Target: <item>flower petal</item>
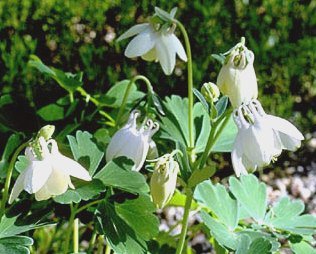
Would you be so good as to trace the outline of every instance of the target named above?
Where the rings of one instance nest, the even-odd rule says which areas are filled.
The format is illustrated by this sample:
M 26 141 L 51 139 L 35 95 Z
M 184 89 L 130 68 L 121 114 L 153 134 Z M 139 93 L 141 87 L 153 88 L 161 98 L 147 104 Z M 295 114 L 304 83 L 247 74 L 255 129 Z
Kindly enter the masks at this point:
M 32 161 L 28 168 L 25 170 L 27 171 L 25 176 L 24 183 L 24 188 L 27 192 L 31 194 L 36 192 L 42 188 L 43 187 L 50 176 L 52 172 L 52 167 L 49 159 L 45 159 L 41 161 Z
M 18 177 L 12 189 L 9 200 L 9 204 L 11 204 L 19 195 L 23 190 L 24 188 L 24 182 L 25 176 L 27 172 L 25 169 Z
M 156 38 L 157 37 L 154 31 L 153 32 L 151 28 L 149 28 L 144 31 L 131 40 L 127 47 L 125 51 L 125 56 L 131 58 L 137 57 L 145 54 L 153 48 L 155 44 Z
M 242 159 L 243 151 L 243 147 L 241 137 L 242 136 L 238 133 L 231 153 L 231 157 L 233 166 L 233 168 L 237 177 L 241 176 L 239 175 L 244 175 L 248 174 L 248 173 L 243 163 Z
M 87 181 L 91 181 L 92 179 L 87 170 L 77 162 L 63 155 L 58 152 L 60 154 L 55 155 L 54 154 L 52 158 L 53 168 L 55 169 L 62 170 L 64 174 L 73 176 L 74 177 Z
M 145 23 L 143 24 L 138 24 L 132 27 L 125 32 L 120 36 L 118 38 L 116 41 L 118 42 L 127 38 L 134 36 L 134 35 L 138 34 L 148 28 L 150 25 L 149 23 Z
M 155 47 L 153 48 L 145 54 L 141 56 L 142 59 L 146 61 L 153 61 L 157 59 L 157 55 Z
M 44 185 L 39 191 L 35 193 L 35 199 L 38 201 L 46 200 L 50 198 L 52 196 L 50 192 L 48 190 L 46 186 Z
M 266 115 L 267 122 L 269 122 L 274 130 L 276 130 L 285 134 L 298 140 L 304 140 L 304 136 L 302 134 L 293 124 L 286 120 L 279 117 L 274 116 L 270 115 Z
M 53 169 L 51 176 L 50 176 L 45 185 L 49 194 L 52 196 L 60 195 L 67 191 L 70 180 L 70 179 L 69 175 L 65 174 L 63 171 L 59 170 Z
M 187 56 L 182 44 L 178 38 L 173 34 L 171 36 L 173 45 L 175 49 L 176 52 L 180 58 L 182 60 L 186 62 L 187 60 Z
M 172 45 L 172 37 L 169 35 L 162 35 L 157 38 L 156 46 L 157 56 L 163 70 L 166 75 L 170 75 L 172 73 L 175 66 L 175 61 L 176 53 L 175 49 Z

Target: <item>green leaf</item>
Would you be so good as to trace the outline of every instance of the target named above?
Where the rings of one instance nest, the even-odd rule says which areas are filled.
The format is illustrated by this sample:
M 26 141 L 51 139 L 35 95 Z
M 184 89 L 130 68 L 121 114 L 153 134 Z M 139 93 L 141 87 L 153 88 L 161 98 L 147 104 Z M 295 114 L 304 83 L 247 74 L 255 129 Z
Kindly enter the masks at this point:
M 270 254 L 271 252 L 272 245 L 269 240 L 262 238 L 257 238 L 259 239 L 255 239 L 253 242 L 252 241 L 249 248 L 247 252 L 247 254 L 259 254 L 257 253 L 264 254 Z
M 301 241 L 303 242 L 292 244 L 290 244 L 291 248 L 295 254 L 316 254 L 316 249 L 311 246 L 311 245 L 304 241 Z
M 222 96 L 218 101 L 215 106 L 217 111 L 217 117 L 220 117 L 225 111 L 227 107 L 228 103 L 228 97 L 226 96 Z
M 45 74 L 51 78 L 52 78 L 63 88 L 69 92 L 75 92 L 78 87 L 82 86 L 82 73 L 74 74 L 70 73 L 66 73 L 60 70 L 55 68 L 51 68 L 45 65 L 41 60 L 41 59 L 34 55 L 31 55 L 29 60 L 28 65 L 38 70 L 42 73 Z
M 73 182 L 76 188 L 74 190 L 70 189 L 69 189 L 64 193 L 58 196 L 54 197 L 55 202 L 63 204 L 78 203 L 82 200 L 88 201 L 89 200 L 100 194 L 100 193 L 105 191 L 105 187 L 101 181 L 97 179 L 93 179 L 93 180 L 88 182 L 79 180 Z
M 28 166 L 30 162 L 27 158 L 27 157 L 23 155 L 20 155 L 19 157 L 18 155 L 18 159 L 15 164 L 15 169 L 20 173 L 24 171 Z
M 169 202 L 168 201 L 167 206 L 172 206 L 185 207 L 186 195 L 181 193 L 176 189 L 176 190 L 173 196 Z M 192 200 L 191 207 L 191 208 L 189 209 L 194 210 L 198 208 L 198 204 L 194 201 L 196 200 Z
M 64 118 L 64 108 L 55 104 L 50 104 L 40 108 L 37 112 L 37 113 L 43 120 L 48 121 L 55 121 L 60 120 Z
M 103 202 L 99 205 L 96 214 L 96 222 L 98 230 L 100 233 L 105 235 L 108 242 L 116 253 L 122 253 L 137 254 L 146 253 L 147 247 L 146 241 L 156 236 L 159 231 L 159 219 L 153 214 L 155 211 L 155 207 L 148 196 L 141 195 L 136 199 L 127 200 L 123 203 L 118 203 L 109 201 Z
M 265 216 L 267 205 L 267 198 L 266 187 L 264 183 L 260 183 L 254 175 L 250 174 L 246 175 L 240 177 L 240 180 L 234 177 L 230 177 L 229 181 L 230 185 L 230 189 L 233 194 L 236 198 L 238 202 L 242 205 L 249 215 L 253 218 L 260 224 L 262 224 Z
M 305 208 L 303 201 L 299 200 L 295 200 L 291 201 L 289 197 L 284 197 L 276 203 L 272 208 L 267 215 L 265 220 L 265 224 L 275 228 L 283 230 L 288 231 L 295 234 L 311 234 L 315 233 L 316 227 L 316 217 L 312 215 L 305 214 L 301 215 Z
M 10 244 L 0 243 L 0 253 L 11 254 L 29 254 L 30 252 L 30 251 L 27 247 L 20 245 L 14 244 Z
M 231 117 L 229 121 L 222 132 L 218 139 L 211 150 L 213 152 L 231 152 L 238 131 L 237 127 L 234 122 L 233 118 Z
M 93 175 L 96 171 L 104 155 L 105 154 L 101 151 L 93 140 L 93 135 L 86 131 L 77 131 L 76 133 L 76 137 L 71 136 L 69 135 L 67 136 L 71 149 L 71 150 L 76 161 L 77 161 L 81 158 L 88 159 L 89 161 L 88 167 L 90 175 Z
M 104 168 L 103 168 L 96 174 L 94 178 L 101 180 L 104 185 L 113 187 L 117 188 L 133 193 L 146 193 L 150 190 L 143 175 L 137 172 L 131 170 L 134 164 L 133 162 L 125 157 L 118 157 L 111 161 L 106 164 Z
M 195 88 L 194 87 L 193 92 L 198 99 L 200 101 L 207 113 L 209 112 L 209 106 L 203 95 Z
M 34 242 L 32 238 L 25 236 L 13 236 L 11 237 L 1 238 L 0 241 L 1 244 L 5 243 L 6 244 L 17 244 L 22 245 L 29 246 L 33 245 Z
M 151 99 L 153 104 L 157 111 L 157 112 L 163 116 L 165 115 L 165 113 L 162 106 L 161 100 L 158 95 L 154 92 L 151 92 L 150 95 L 150 99 Z
M 22 142 L 22 138 L 20 134 L 12 134 L 9 138 L 4 149 L 0 162 L 0 178 L 1 178 L 5 177 L 7 172 L 5 171 L 8 169 L 10 157 L 21 143 Z
M 202 104 L 197 102 L 194 106 L 193 111 L 194 125 L 195 145 L 195 151 L 196 153 L 200 153 L 204 152 L 207 142 L 211 129 L 210 119 L 208 114 L 203 108 Z
M 223 185 L 218 184 L 214 185 L 209 181 L 205 181 L 197 185 L 194 195 L 195 198 L 209 208 L 216 216 L 221 223 L 225 224 L 230 231 L 234 230 L 238 223 L 238 208 L 237 201 L 231 198 Z
M 125 92 L 130 82 L 130 80 L 123 80 L 118 82 L 113 86 L 109 89 L 105 95 L 97 99 L 105 106 L 113 108 L 118 108 L 121 106 Z M 145 96 L 145 94 L 137 89 L 137 87 L 135 83 L 134 82 L 131 86 L 129 94 L 127 101 L 127 105 L 131 105 L 134 102 Z
M 34 224 L 32 221 L 28 221 L 27 218 L 23 220 L 18 217 L 20 216 L 10 217 L 6 217 L 6 215 L 4 215 L 1 220 L 0 223 L 0 239 L 2 238 L 11 237 L 28 231 L 31 230 L 47 225 L 47 223 L 41 223 L 38 219 Z
M 209 214 L 202 210 L 200 213 L 200 215 L 202 219 L 206 226 L 210 229 L 211 233 L 215 238 L 221 246 L 226 247 L 230 249 L 235 250 L 237 247 L 238 242 L 236 234 L 228 229 L 226 225 L 211 217 Z
M 194 187 L 198 184 L 208 179 L 212 176 L 213 176 L 216 171 L 215 166 L 208 166 L 201 169 L 196 169 L 191 175 L 188 181 L 188 186 L 190 187 Z

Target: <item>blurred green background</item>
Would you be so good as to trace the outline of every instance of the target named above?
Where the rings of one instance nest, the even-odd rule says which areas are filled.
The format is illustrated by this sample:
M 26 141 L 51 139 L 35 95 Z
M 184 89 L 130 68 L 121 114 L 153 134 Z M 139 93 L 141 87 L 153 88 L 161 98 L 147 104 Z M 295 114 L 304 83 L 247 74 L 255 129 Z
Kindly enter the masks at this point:
M 118 80 L 129 78 L 138 73 L 145 75 L 151 80 L 157 93 L 162 97 L 172 94 L 186 95 L 186 63 L 179 62 L 172 76 L 166 77 L 158 64 L 124 58 L 123 51 L 129 40 L 124 41 L 119 44 L 115 43 L 116 38 L 134 24 L 146 21 L 146 17 L 153 15 L 155 5 L 169 12 L 174 5 L 178 7 L 177 17 L 186 27 L 191 40 L 194 63 L 194 82 L 197 89 L 205 82 L 214 81 L 221 66 L 210 54 L 224 52 L 239 41 L 242 36 L 246 36 L 246 44 L 255 54 L 255 65 L 260 91 L 260 100 L 267 112 L 281 116 L 295 123 L 304 134 L 316 132 L 316 14 L 316 1 L 295 1 L 275 0 L 253 1 L 248 0 L 184 1 L 167 0 L 159 1 L 131 1 L 87 0 L 83 1 L 73 0 L 11 0 L 0 2 L 0 119 L 1 145 L 6 140 L 9 134 L 14 131 L 34 132 L 45 123 L 36 112 L 40 108 L 67 94 L 53 80 L 46 78 L 37 71 L 27 66 L 29 55 L 34 54 L 40 57 L 47 65 L 75 73 L 83 70 L 84 88 L 92 94 L 104 93 Z M 63 125 L 68 123 L 63 119 L 55 123 Z M 10 101 L 5 95 L 12 95 Z

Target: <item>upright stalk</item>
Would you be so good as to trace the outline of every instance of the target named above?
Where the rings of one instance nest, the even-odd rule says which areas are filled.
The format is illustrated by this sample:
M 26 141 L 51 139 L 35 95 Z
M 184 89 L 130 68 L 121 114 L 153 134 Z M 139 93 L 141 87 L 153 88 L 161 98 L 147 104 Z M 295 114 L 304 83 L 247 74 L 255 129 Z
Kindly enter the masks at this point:
M 189 214 L 191 205 L 193 198 L 193 190 L 189 188 L 186 188 L 186 200 L 184 209 L 184 213 L 182 223 L 182 227 L 180 237 L 177 248 L 176 253 L 177 254 L 181 254 L 183 250 L 185 242 L 186 234 L 187 234 L 188 222 Z
M 115 123 L 115 126 L 118 127 L 119 122 L 121 117 L 122 117 L 125 107 L 126 106 L 129 94 L 132 87 L 132 84 L 136 82 L 137 80 L 141 80 L 144 81 L 147 86 L 147 90 L 148 92 L 152 92 L 153 90 L 151 83 L 145 76 L 141 75 L 136 75 L 138 76 L 133 77 L 128 84 L 128 85 L 125 91 L 121 106 L 120 106 Z
M 29 142 L 25 142 L 27 143 L 24 143 L 17 148 L 10 161 L 8 169 L 5 183 L 3 195 L 1 203 L 0 218 L 4 215 L 5 211 L 5 207 L 8 197 L 9 189 L 11 181 L 13 171 L 16 160 L 18 156 L 25 147 L 27 147 L 27 146 Z
M 73 251 L 74 253 L 78 253 L 79 251 L 79 220 L 77 217 L 74 221 L 73 228 Z
M 65 241 L 64 246 L 63 253 L 66 254 L 68 253 L 70 238 L 71 238 L 71 234 L 73 227 L 74 222 L 76 214 L 77 205 L 73 206 L 73 204 L 70 204 L 71 213 L 70 216 L 68 223 L 69 224 L 67 229 Z
M 187 72 L 188 92 L 188 117 L 189 137 L 189 147 L 191 151 L 194 147 L 194 142 L 193 121 L 193 105 L 194 101 L 193 94 L 193 76 L 192 59 L 190 43 L 188 35 L 185 28 L 182 24 L 182 23 L 177 20 L 175 20 L 175 21 L 179 28 L 184 38 L 186 50 L 187 58 L 187 66 L 188 74 Z

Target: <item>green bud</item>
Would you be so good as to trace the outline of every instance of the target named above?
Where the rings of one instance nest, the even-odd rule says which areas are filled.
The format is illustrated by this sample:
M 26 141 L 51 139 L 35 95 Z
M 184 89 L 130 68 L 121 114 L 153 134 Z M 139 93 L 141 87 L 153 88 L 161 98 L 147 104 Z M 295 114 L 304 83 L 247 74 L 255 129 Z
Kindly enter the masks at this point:
M 201 89 L 201 92 L 202 94 L 205 98 L 207 102 L 212 103 L 213 103 L 217 101 L 220 95 L 220 92 L 216 84 L 215 84 L 211 82 L 207 82 L 209 83 L 204 83 Z
M 176 187 L 177 177 L 179 170 L 179 164 L 173 158 L 171 154 L 167 154 L 159 158 L 155 166 L 154 172 L 151 178 L 150 184 L 151 194 L 154 202 L 158 208 L 162 208 L 169 202 L 173 195 Z
M 51 138 L 55 130 L 55 126 L 53 125 L 47 125 L 43 127 L 39 130 L 39 131 L 37 135 L 37 138 L 42 137 L 47 141 L 48 140 Z

